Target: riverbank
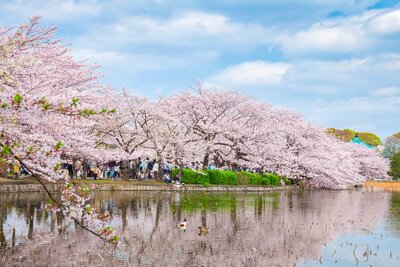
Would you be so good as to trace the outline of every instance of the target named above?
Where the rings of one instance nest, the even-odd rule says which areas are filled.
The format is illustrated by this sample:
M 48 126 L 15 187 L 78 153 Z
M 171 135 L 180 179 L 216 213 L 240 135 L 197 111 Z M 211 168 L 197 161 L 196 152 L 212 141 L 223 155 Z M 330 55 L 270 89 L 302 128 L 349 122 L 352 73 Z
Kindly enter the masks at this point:
M 271 186 L 249 185 L 211 185 L 206 187 L 201 185 L 189 184 L 180 185 L 168 184 L 160 182 L 150 181 L 137 181 L 115 180 L 72 180 L 73 183 L 86 184 L 94 191 L 172 191 L 195 192 L 199 191 L 204 192 L 266 192 L 282 190 L 290 190 L 298 187 L 296 186 Z M 34 192 L 43 192 L 45 191 L 42 185 L 34 179 L 28 178 L 20 179 L 0 178 L 0 193 Z M 47 182 L 46 186 L 50 192 L 59 192 L 64 186 L 64 182 L 59 182 L 53 183 Z

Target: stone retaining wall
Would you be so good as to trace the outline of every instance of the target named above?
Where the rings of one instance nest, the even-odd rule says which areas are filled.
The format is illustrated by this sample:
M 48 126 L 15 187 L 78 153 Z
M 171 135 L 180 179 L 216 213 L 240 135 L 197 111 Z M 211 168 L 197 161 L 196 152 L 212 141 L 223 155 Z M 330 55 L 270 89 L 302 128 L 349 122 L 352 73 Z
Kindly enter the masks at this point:
M 250 186 L 212 186 L 206 187 L 199 185 L 181 185 L 180 187 L 172 185 L 147 185 L 125 184 L 92 184 L 90 187 L 95 191 L 180 191 L 185 192 L 200 191 L 209 192 L 207 191 L 226 192 L 267 192 L 272 191 L 293 189 L 296 186 L 276 187 Z M 38 184 L 0 184 L 0 193 L 4 193 L 31 192 L 44 192 L 42 185 Z M 46 185 L 50 192 L 55 192 L 59 191 L 63 188 L 63 184 L 48 184 Z

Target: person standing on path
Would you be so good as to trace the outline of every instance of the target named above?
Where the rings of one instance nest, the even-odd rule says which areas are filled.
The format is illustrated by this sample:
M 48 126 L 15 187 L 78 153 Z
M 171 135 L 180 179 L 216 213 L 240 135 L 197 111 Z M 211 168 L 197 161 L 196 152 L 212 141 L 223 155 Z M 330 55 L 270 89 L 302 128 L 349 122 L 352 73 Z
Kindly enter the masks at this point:
M 13 166 L 14 179 L 15 178 L 19 178 L 19 172 L 20 166 L 18 161 L 16 160 Z
M 141 173 L 141 178 L 144 179 L 148 178 L 148 164 L 149 158 L 146 158 L 141 164 L 140 166 L 142 174 Z

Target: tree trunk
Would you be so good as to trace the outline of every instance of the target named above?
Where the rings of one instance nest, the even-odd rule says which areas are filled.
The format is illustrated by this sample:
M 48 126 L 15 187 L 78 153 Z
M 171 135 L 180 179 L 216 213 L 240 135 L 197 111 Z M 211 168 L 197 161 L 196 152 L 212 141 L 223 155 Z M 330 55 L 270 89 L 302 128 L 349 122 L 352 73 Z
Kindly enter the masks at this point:
M 182 182 L 183 168 L 183 163 L 181 162 L 177 165 L 179 166 L 179 170 L 178 174 L 179 176 L 179 178 Z
M 121 175 L 121 179 L 125 180 L 129 180 L 128 170 L 129 166 L 129 161 L 124 161 L 126 160 L 120 162 L 122 163 L 120 167 Z
M 158 157 L 157 160 L 158 167 L 157 174 L 155 178 L 158 181 L 162 181 L 162 164 L 161 157 Z
M 77 159 L 75 156 L 73 159 L 73 164 L 72 162 L 73 168 L 73 179 L 77 178 L 77 174 L 76 165 Z
M 203 170 L 207 170 L 209 162 L 209 155 L 210 154 L 206 153 L 203 160 Z
M 82 175 L 82 179 L 87 179 L 87 170 L 88 172 L 87 167 L 87 165 L 85 160 L 83 160 L 82 163 L 83 164 L 82 169 L 82 173 L 83 171 Z

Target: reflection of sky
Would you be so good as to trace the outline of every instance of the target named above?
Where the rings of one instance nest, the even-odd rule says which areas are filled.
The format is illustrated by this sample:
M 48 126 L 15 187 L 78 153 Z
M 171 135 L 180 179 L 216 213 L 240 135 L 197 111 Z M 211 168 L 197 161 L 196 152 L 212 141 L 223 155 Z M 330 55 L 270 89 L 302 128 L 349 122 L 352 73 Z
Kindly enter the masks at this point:
M 303 266 L 320 266 L 318 259 L 322 254 L 324 266 L 355 266 L 353 254 L 354 244 L 358 244 L 357 254 L 361 262 L 362 251 L 368 242 L 374 254 L 373 246 L 379 245 L 380 249 L 373 262 L 385 261 L 386 250 L 393 249 L 393 257 L 397 258 L 394 248 L 399 246 L 400 238 L 389 235 L 395 233 L 399 223 L 390 219 L 389 209 L 393 194 L 385 192 L 316 190 L 312 191 L 279 192 L 264 194 L 219 194 L 128 192 L 97 192 L 94 206 L 103 210 L 111 208 L 115 219 L 114 224 L 121 237 L 121 243 L 113 255 L 99 243 L 97 239 L 71 224 L 62 223 L 68 229 L 59 236 L 57 222 L 54 216 L 47 216 L 41 208 L 42 198 L 33 198 L 34 194 L 29 195 L 32 199 L 8 197 L 0 198 L 0 204 L 7 204 L 7 219 L 3 225 L 8 245 L 11 246 L 12 227 L 17 228 L 16 239 L 22 245 L 8 252 L 8 257 L 21 256 L 38 257 L 38 264 L 56 263 L 61 260 L 56 254 L 68 251 L 67 256 L 71 262 L 78 263 L 75 254 L 81 257 L 79 263 L 87 263 L 86 249 L 100 250 L 107 263 L 103 266 L 111 266 L 117 262 L 135 263 L 135 255 L 141 253 L 141 261 L 149 266 L 167 261 L 166 266 L 180 266 L 188 260 L 192 261 L 193 265 L 214 266 L 236 265 L 244 260 L 251 266 L 292 266 L 296 262 Z M 25 241 L 29 228 L 29 214 L 35 209 L 33 220 L 33 242 Z M 51 233 L 51 225 L 54 225 L 54 236 L 49 243 L 37 243 L 41 236 L 51 239 L 42 233 Z M 198 236 L 198 226 L 204 223 L 212 229 L 207 236 Z M 176 230 L 175 223 L 186 218 L 188 222 L 187 232 Z M 332 259 L 333 247 L 333 241 L 337 251 Z M 346 244 L 351 241 L 353 246 Z M 381 241 L 380 234 L 384 237 Z
M 22 218 L 22 216 L 17 214 L 17 213 L 12 212 L 12 213 L 7 214 L 7 219 L 4 224 L 3 226 L 4 228 L 4 232 L 6 237 L 7 243 L 11 243 L 12 233 L 13 228 L 15 228 L 17 237 L 22 236 L 27 236 L 28 234 L 28 226 L 29 222 L 28 222 Z M 17 244 L 21 242 L 21 239 L 16 239 L 18 240 Z
M 353 252 L 356 246 L 355 254 L 359 262 L 357 266 L 374 266 L 385 267 L 400 266 L 400 240 L 398 236 L 394 235 L 392 229 L 388 227 L 387 221 L 370 231 L 365 229 L 360 231 L 340 235 L 337 239 L 326 244 L 326 247 L 323 248 L 321 252 L 323 266 L 339 266 L 343 267 L 350 266 L 355 266 L 357 262 L 354 256 Z M 298 266 L 321 266 L 319 259 L 314 260 L 304 260 L 299 263 Z M 368 256 L 368 262 L 366 256 L 363 255 L 367 248 L 367 245 L 372 254 Z M 392 257 L 390 257 L 390 253 L 392 253 Z

